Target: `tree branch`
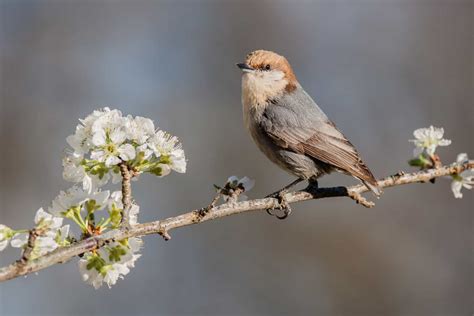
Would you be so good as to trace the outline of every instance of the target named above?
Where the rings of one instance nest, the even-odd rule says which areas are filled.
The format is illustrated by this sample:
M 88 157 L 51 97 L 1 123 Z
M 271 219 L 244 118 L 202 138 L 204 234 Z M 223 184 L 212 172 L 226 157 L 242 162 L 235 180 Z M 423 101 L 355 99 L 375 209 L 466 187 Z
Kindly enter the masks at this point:
M 25 265 L 26 263 L 30 258 L 34 248 L 36 240 L 38 236 L 38 231 L 35 229 L 33 229 L 29 231 L 28 239 L 27 242 L 26 247 L 23 252 L 22 257 L 20 260 L 21 264 Z
M 162 220 L 135 225 L 130 228 L 124 228 L 109 231 L 101 235 L 90 237 L 86 239 L 56 250 L 37 259 L 25 261 L 20 260 L 0 270 L 0 281 L 4 281 L 44 269 L 55 264 L 65 262 L 76 256 L 101 247 L 108 243 L 125 239 L 131 237 L 135 237 L 153 234 L 158 234 L 167 240 L 170 238 L 169 232 L 173 229 L 208 221 L 232 215 L 253 211 L 270 209 L 278 206 L 278 200 L 274 198 L 266 198 L 237 202 L 233 201 L 210 208 L 204 214 L 201 208 L 173 217 Z M 465 170 L 474 169 L 474 160 L 461 164 L 454 164 L 407 174 L 401 172 L 378 181 L 380 187 L 385 188 L 413 183 L 424 183 L 436 178 L 458 174 Z M 300 191 L 288 193 L 285 197 L 288 203 L 292 203 L 316 199 L 335 197 L 349 197 L 367 207 L 366 200 L 360 195 L 368 190 L 363 184 L 347 187 L 318 188 L 312 192 Z
M 126 228 L 130 228 L 130 210 L 132 203 L 132 197 L 131 180 L 133 173 L 125 162 L 123 162 L 119 165 L 122 178 L 122 196 L 123 212 L 121 221 L 121 225 Z

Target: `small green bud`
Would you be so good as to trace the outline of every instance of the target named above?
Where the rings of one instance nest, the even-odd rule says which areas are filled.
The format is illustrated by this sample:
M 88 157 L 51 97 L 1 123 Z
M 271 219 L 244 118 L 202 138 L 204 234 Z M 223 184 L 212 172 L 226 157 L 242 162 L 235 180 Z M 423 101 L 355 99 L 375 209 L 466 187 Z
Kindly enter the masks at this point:
M 162 167 L 160 167 L 159 165 L 149 170 L 149 172 L 157 176 L 161 176 L 162 174 Z
M 109 249 L 109 260 L 113 262 L 119 262 L 121 257 L 127 253 L 126 249 L 125 249 L 121 246 L 119 245 L 115 247 Z
M 112 228 L 118 228 L 120 225 L 122 218 L 122 209 L 117 208 L 117 207 L 114 202 L 112 205 L 112 208 L 108 211 L 109 213 L 109 217 Z
M 97 254 L 93 254 L 88 257 L 88 262 L 86 267 L 88 270 L 95 269 L 100 272 L 101 272 L 102 268 L 106 265 L 106 263 L 104 259 L 100 257 L 101 256 Z

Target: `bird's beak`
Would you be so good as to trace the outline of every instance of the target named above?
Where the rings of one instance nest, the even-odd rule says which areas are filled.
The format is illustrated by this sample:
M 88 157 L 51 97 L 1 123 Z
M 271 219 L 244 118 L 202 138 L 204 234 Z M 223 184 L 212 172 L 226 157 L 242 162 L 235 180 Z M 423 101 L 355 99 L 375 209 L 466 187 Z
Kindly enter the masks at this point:
M 235 65 L 239 68 L 244 72 L 253 72 L 255 69 L 248 65 L 249 64 L 243 63 L 238 63 Z

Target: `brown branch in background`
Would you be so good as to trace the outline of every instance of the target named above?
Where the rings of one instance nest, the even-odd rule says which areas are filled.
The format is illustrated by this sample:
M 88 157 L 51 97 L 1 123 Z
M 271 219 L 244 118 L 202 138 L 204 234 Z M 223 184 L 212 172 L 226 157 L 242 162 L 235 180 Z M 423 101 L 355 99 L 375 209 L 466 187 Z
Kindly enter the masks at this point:
M 133 173 L 125 162 L 123 162 L 119 165 L 122 178 L 122 198 L 123 210 L 121 222 L 122 227 L 130 228 L 130 218 L 129 214 L 132 203 L 132 197 L 131 180 Z
M 171 238 L 169 232 L 173 229 L 251 211 L 264 210 L 278 206 L 278 201 L 275 197 L 238 202 L 234 199 L 227 203 L 212 207 L 204 215 L 201 208 L 180 215 L 162 220 L 135 225 L 129 229 L 125 228 L 110 231 L 98 236 L 94 236 L 59 249 L 34 260 L 29 260 L 25 263 L 17 262 L 0 269 L 0 281 L 4 281 L 44 269 L 55 264 L 67 261 L 73 257 L 98 248 L 112 241 L 119 241 L 131 237 L 135 237 L 153 234 L 158 234 L 167 240 Z M 401 172 L 378 181 L 380 187 L 385 188 L 413 183 L 425 183 L 436 178 L 458 174 L 465 170 L 474 169 L 474 161 L 470 161 L 463 164 L 454 164 L 407 174 Z M 367 191 L 367 187 L 361 184 L 348 187 L 319 188 L 311 192 L 302 191 L 287 193 L 285 197 L 288 203 L 292 203 L 309 200 L 333 197 L 349 197 L 366 206 L 360 194 Z

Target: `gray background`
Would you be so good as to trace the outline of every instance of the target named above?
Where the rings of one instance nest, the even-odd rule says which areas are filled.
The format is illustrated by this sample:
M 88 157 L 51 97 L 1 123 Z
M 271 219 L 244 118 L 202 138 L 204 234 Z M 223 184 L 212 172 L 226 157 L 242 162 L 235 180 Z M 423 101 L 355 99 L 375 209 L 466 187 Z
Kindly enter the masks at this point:
M 174 215 L 207 204 L 213 195 L 212 183 L 222 183 L 229 175 L 249 175 L 258 182 L 250 197 L 260 197 L 288 183 L 293 178 L 275 167 L 258 151 L 242 126 L 240 98 L 240 74 L 234 65 L 253 49 L 266 48 L 288 56 L 302 85 L 355 144 L 374 173 L 379 177 L 408 169 L 413 129 L 431 125 L 444 127 L 452 146 L 438 150 L 446 163 L 453 161 L 457 153 L 465 151 L 474 156 L 472 137 L 474 124 L 473 1 L 332 1 L 306 2 L 154 1 L 1 1 L 1 107 L 0 222 L 16 228 L 31 225 L 36 208 L 48 205 L 58 192 L 70 185 L 61 179 L 61 155 L 78 120 L 96 108 L 109 105 L 127 113 L 153 118 L 160 127 L 181 138 L 189 161 L 187 174 L 174 174 L 162 179 L 145 176 L 134 187 L 135 197 L 142 206 L 141 222 Z M 434 185 L 410 185 L 387 190 L 374 209 L 365 209 L 344 198 L 306 202 L 295 206 L 293 216 L 281 222 L 261 212 L 237 216 L 175 231 L 169 243 L 156 236 L 145 238 L 146 246 L 136 268 L 112 290 L 105 288 L 96 291 L 81 281 L 75 262 L 50 268 L 38 274 L 0 284 L 0 315 L 261 315 L 470 315 L 474 312 L 473 233 L 473 192 L 467 192 L 463 200 L 455 200 L 449 188 L 450 179 L 441 179 Z M 325 186 L 354 183 L 351 178 L 336 175 L 324 178 L 320 183 Z M 16 259 L 17 252 L 9 250 L 0 254 L 1 265 Z

